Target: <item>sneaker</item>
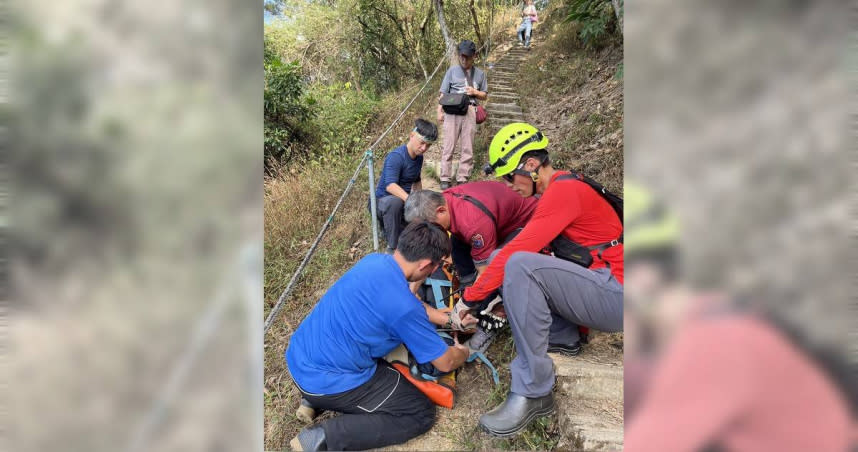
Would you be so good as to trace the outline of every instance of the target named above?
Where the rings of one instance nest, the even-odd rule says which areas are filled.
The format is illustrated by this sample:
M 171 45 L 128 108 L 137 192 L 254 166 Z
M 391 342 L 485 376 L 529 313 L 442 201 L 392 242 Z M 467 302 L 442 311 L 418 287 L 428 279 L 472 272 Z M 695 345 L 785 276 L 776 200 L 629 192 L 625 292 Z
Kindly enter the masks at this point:
M 582 346 L 580 341 L 576 341 L 575 343 L 570 345 L 566 344 L 553 344 L 549 343 L 548 349 L 548 353 L 558 353 L 567 356 L 576 356 L 581 352 Z
M 499 330 L 495 330 L 488 332 L 480 327 L 468 341 L 464 344 L 473 352 L 485 353 L 497 335 Z
M 306 399 L 302 398 L 299 406 L 295 414 L 297 418 L 306 424 L 311 424 L 319 412 Z
M 440 185 L 440 189 L 443 190 L 449 189 L 451 185 L 449 181 L 441 181 Z

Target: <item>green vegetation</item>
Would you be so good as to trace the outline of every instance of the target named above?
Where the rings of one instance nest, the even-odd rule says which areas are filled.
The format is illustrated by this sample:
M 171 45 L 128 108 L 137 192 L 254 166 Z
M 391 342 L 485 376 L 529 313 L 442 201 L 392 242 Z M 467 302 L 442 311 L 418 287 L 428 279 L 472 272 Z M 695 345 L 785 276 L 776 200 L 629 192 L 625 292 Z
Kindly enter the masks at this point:
M 368 146 L 392 123 L 444 56 L 445 42 L 432 0 L 409 2 L 389 0 L 346 0 L 290 3 L 266 2 L 266 10 L 281 13 L 265 25 L 266 67 L 266 109 L 270 102 L 274 109 L 266 110 L 265 249 L 265 314 L 273 307 L 352 175 Z M 600 154 L 587 147 L 622 126 L 621 86 L 601 87 L 619 100 L 615 102 L 593 87 L 617 73 L 617 62 L 622 60 L 621 41 L 608 25 L 600 45 L 614 56 L 603 58 L 593 40 L 580 36 L 581 22 L 564 22 L 572 1 L 539 12 L 543 21 L 537 29 L 537 44 L 519 73 L 534 95 L 524 100 L 529 122 L 556 125 L 550 132 L 560 167 L 577 166 L 614 188 L 622 184 L 622 149 Z M 265 449 L 283 449 L 303 425 L 293 416 L 300 397 L 290 379 L 283 357 L 291 334 L 331 283 L 373 248 L 366 203 L 369 187 L 364 169 L 265 339 Z M 503 401 L 509 388 L 509 363 L 516 354 L 511 336 L 506 332 L 493 343 L 489 353 L 501 376 L 501 386 L 475 387 L 489 380 L 484 366 L 470 370 L 469 389 L 474 392 L 449 415 L 466 417 L 459 423 L 439 423 L 434 432 L 465 449 L 555 449 L 563 435 L 554 416 L 535 423 L 514 439 L 496 439 L 482 433 L 475 424 L 479 414 Z M 442 7 L 452 40 L 473 39 L 479 46 L 490 38 L 493 44 L 513 42 L 519 19 L 519 1 L 473 2 L 469 0 L 445 0 Z M 404 141 L 417 116 L 435 121 L 438 85 L 449 63 L 445 60 L 425 90 L 386 137 L 374 149 L 376 175 L 385 153 Z M 474 140 L 474 179 L 480 178 L 492 135 L 490 127 L 480 126 Z M 572 102 L 575 95 L 593 92 L 583 105 Z M 437 178 L 433 167 L 424 166 L 424 177 Z

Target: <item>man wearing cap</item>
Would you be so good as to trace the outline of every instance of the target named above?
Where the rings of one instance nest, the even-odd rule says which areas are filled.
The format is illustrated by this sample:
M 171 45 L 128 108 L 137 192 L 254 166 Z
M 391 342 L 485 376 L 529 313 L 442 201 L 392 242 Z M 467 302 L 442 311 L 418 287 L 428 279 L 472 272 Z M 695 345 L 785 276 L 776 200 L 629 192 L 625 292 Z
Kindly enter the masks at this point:
M 458 143 L 460 150 L 460 159 L 456 179 L 457 184 L 467 182 L 473 163 L 473 140 L 476 128 L 476 110 L 477 100 L 485 100 L 487 96 L 487 84 L 485 72 L 473 66 L 476 50 L 476 46 L 473 41 L 463 40 L 458 47 L 460 65 L 450 67 L 447 71 L 441 84 L 439 97 L 449 93 L 468 94 L 471 104 L 464 115 L 456 115 L 444 112 L 439 104 L 437 111 L 437 118 L 439 122 L 443 123 L 444 131 L 440 180 L 442 189 L 447 189 L 451 186 L 453 153 Z
M 423 161 L 423 155 L 432 143 L 437 140 L 437 126 L 431 122 L 418 118 L 415 122 L 415 127 L 410 133 L 408 142 L 394 149 L 386 156 L 381 175 L 379 179 L 375 194 L 377 201 L 377 216 L 382 225 L 384 235 L 387 242 L 387 253 L 391 255 L 396 248 L 399 236 L 406 224 L 403 215 L 404 204 L 409 195 L 413 191 L 421 189 L 421 173 Z

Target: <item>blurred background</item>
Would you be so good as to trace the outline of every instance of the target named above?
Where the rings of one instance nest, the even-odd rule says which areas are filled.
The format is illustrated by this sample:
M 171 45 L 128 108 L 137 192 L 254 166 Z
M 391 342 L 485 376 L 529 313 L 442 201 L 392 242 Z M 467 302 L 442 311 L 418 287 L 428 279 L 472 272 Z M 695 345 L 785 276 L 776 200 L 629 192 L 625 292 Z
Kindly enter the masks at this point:
M 4 54 L 4 134 L 9 143 L 4 166 L 4 226 L 9 260 L 4 260 L 9 290 L 6 328 L 7 384 L 8 450 L 261 450 L 262 208 L 262 6 L 235 1 L 126 1 L 81 0 L 46 4 L 19 2 L 4 8 L 9 39 Z
M 626 450 L 695 450 L 710 446 L 735 449 L 738 430 L 766 424 L 810 442 L 777 449 L 760 444 L 754 450 L 846 450 L 851 416 L 853 446 L 858 355 L 854 260 L 854 123 L 849 121 L 855 66 L 854 33 L 849 30 L 850 9 L 842 2 L 682 2 L 645 1 L 630 3 L 625 23 L 626 105 L 626 184 L 635 183 L 648 193 L 649 214 L 636 224 L 626 209 L 626 237 L 643 232 L 652 243 L 626 243 Z M 813 401 L 827 400 L 820 412 L 790 400 L 796 392 L 811 391 Z M 699 419 L 719 416 L 725 404 L 747 405 L 709 424 Z M 654 441 L 651 432 L 673 424 L 665 442 Z M 786 388 L 772 399 L 756 397 L 782 382 Z M 696 410 L 686 411 L 692 403 L 669 399 L 682 393 L 696 400 Z M 818 443 L 814 433 L 838 438 L 839 443 Z M 708 388 L 697 387 L 690 380 L 700 378 Z M 676 423 L 675 415 L 686 415 L 686 420 Z
M 2 169 L 6 291 L 6 438 L 9 450 L 262 450 L 262 87 L 263 81 L 262 4 L 233 1 L 192 2 L 80 0 L 43 5 L 21 2 L 6 7 L 8 37 L 3 58 L 4 133 L 9 144 Z M 719 294 L 734 312 L 765 312 L 766 324 L 832 384 L 843 412 L 853 407 L 858 311 L 854 296 L 854 133 L 849 114 L 856 61 L 846 2 L 670 2 L 649 0 L 631 3 L 625 17 L 625 175 L 658 198 L 678 219 L 678 282 L 696 293 Z M 646 354 L 658 358 L 675 343 L 661 316 L 647 319 L 666 336 Z M 626 331 L 626 361 L 640 345 Z M 645 296 L 632 300 L 645 307 L 658 302 Z M 713 350 L 699 349 L 703 361 Z

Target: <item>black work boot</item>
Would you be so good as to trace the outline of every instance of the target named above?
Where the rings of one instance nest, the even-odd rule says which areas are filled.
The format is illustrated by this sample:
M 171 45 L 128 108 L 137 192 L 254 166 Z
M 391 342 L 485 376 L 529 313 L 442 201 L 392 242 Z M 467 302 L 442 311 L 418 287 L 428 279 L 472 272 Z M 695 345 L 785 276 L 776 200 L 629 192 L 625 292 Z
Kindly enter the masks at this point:
M 312 427 L 306 428 L 300 431 L 297 436 L 290 441 L 291 449 L 297 451 L 327 451 L 326 439 L 324 429 L 319 425 L 317 425 Z
M 549 353 L 558 353 L 567 356 L 577 356 L 581 352 L 582 346 L 581 341 L 577 341 L 573 344 L 557 344 L 549 343 L 547 351 Z
M 507 437 L 515 435 L 537 417 L 551 414 L 554 410 L 554 402 L 553 393 L 537 398 L 529 398 L 510 392 L 505 402 L 488 413 L 481 416 L 479 424 L 483 430 L 496 437 Z

